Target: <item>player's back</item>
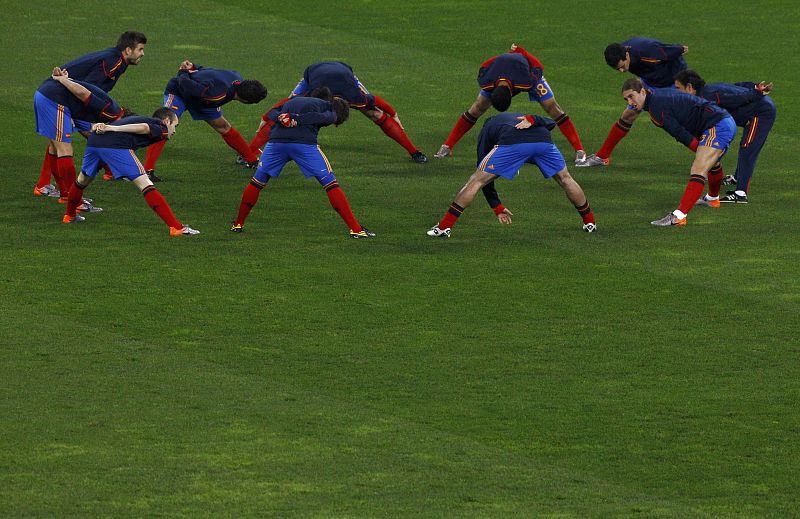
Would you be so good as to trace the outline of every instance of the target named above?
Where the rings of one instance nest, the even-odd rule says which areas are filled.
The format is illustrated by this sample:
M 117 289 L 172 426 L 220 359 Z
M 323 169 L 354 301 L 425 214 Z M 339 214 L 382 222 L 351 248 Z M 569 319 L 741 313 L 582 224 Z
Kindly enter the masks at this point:
M 716 83 L 705 85 L 700 96 L 714 103 L 729 112 L 739 126 L 745 126 L 754 115 L 774 115 L 775 110 L 773 101 L 768 97 L 763 95 L 755 89 L 755 83 L 744 82 L 735 84 L 727 83 Z
M 299 124 L 293 127 L 287 127 L 277 123 L 271 131 L 270 142 L 277 142 L 307 144 L 316 144 L 319 129 L 332 123 L 333 118 L 328 122 L 319 122 L 312 124 Z M 301 120 L 303 115 L 332 113 L 333 109 L 331 102 L 313 97 L 296 97 L 289 100 L 279 107 L 269 112 L 272 116 L 282 113 L 288 113 L 294 118 Z
M 67 70 L 71 79 L 88 82 L 97 86 L 106 92 L 111 92 L 121 74 L 125 72 L 128 65 L 121 52 L 113 46 L 106 49 L 87 54 L 73 60 L 61 66 L 62 70 Z
M 154 118 L 141 116 L 130 116 L 118 120 L 109 124 L 112 126 L 118 126 L 143 123 L 148 124 L 150 131 L 148 134 L 137 134 L 125 132 L 108 132 L 100 134 L 92 132 L 89 137 L 87 143 L 87 147 L 100 148 L 127 149 L 133 150 L 151 145 L 167 138 L 168 132 L 167 127 L 159 120 Z
M 333 96 L 342 98 L 355 107 L 360 108 L 366 106 L 372 106 L 375 98 L 361 86 L 351 67 L 345 63 L 337 61 L 324 61 L 309 66 L 303 74 L 310 91 L 323 86 L 329 88 Z
M 496 82 L 501 79 L 506 79 L 512 83 L 514 90 L 529 90 L 534 84 L 534 80 L 529 62 L 522 54 L 516 53 L 507 53 L 497 56 L 487 67 L 480 67 L 477 80 L 481 89 L 488 90 L 494 88 Z
M 659 126 L 663 126 L 664 117 L 670 117 L 693 135 L 711 127 L 729 115 L 725 110 L 707 99 L 682 92 L 673 90 L 655 90 L 648 94 L 646 108 L 654 122 Z
M 554 120 L 544 117 L 538 115 L 534 116 L 535 124 L 529 128 L 523 129 L 517 129 L 516 126 L 527 114 L 519 113 L 505 112 L 489 118 L 484 124 L 481 134 L 485 134 L 493 141 L 495 145 L 505 145 L 529 142 L 547 142 L 552 143 L 552 139 L 550 131 L 556 126 Z

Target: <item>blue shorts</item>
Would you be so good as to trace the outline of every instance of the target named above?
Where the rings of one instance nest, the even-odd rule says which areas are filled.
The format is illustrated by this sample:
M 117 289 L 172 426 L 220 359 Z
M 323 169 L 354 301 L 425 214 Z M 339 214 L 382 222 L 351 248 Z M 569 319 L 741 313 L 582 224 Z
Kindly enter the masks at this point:
M 203 108 L 187 107 L 183 99 L 173 94 L 165 94 L 164 99 L 163 106 L 173 110 L 179 118 L 188 109 L 193 120 L 198 120 L 209 121 L 218 119 L 223 116 L 221 107 L 209 108 Z
M 541 103 L 554 97 L 554 94 L 546 79 L 543 78 L 535 84 L 532 89 L 528 91 L 529 100 Z M 479 95 L 486 98 L 491 98 L 491 91 L 480 90 Z
M 737 128 L 734 120 L 731 116 L 727 116 L 713 127 L 706 130 L 701 134 L 698 145 L 698 149 L 701 147 L 708 147 L 726 152 L 737 131 Z
M 314 144 L 288 143 L 269 141 L 265 147 L 260 159 L 258 168 L 254 176 L 259 182 L 266 182 L 268 177 L 275 177 L 279 176 L 284 166 L 290 161 L 294 161 L 306 178 L 315 177 L 322 187 L 337 179 L 333 174 L 332 168 L 327 158 L 318 145 Z
M 73 123 L 69 109 L 66 106 L 56 103 L 37 91 L 34 96 L 34 107 L 36 122 L 36 131 L 41 135 L 57 142 L 71 143 L 72 134 L 74 130 Z
M 87 121 L 80 120 L 74 119 L 73 121 L 73 125 L 76 130 L 81 131 L 90 132 L 92 123 Z
M 106 165 L 111 169 L 115 179 L 126 178 L 133 180 L 145 173 L 145 169 L 132 149 L 104 148 L 86 147 L 83 160 L 81 167 L 81 172 L 87 176 L 94 178 L 102 166 Z
M 301 79 L 291 93 L 290 97 L 302 96 L 306 95 L 309 91 L 309 86 L 305 79 Z M 356 81 L 359 89 L 364 95 L 370 95 L 369 91 L 366 88 L 356 77 Z
M 553 143 L 543 142 L 525 143 L 495 146 L 484 158 L 477 167 L 481 171 L 503 177 L 511 180 L 516 176 L 523 164 L 528 163 L 535 164 L 540 170 L 546 180 L 566 168 L 564 159 L 557 147 Z
M 651 85 L 646 82 L 642 77 L 637 78 L 642 82 L 643 86 L 648 90 L 652 91 L 663 90 L 677 90 L 674 84 L 668 87 L 656 87 Z M 635 108 L 631 105 L 627 105 L 627 109 L 636 111 L 641 113 L 641 110 Z

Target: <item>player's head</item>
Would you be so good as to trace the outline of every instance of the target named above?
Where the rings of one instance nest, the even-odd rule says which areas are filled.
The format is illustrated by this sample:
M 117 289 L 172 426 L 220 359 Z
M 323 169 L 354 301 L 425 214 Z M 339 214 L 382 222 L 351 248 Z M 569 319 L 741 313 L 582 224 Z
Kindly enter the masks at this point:
M 147 42 L 147 38 L 143 33 L 134 31 L 126 31 L 120 35 L 115 48 L 120 51 L 129 65 L 138 65 L 144 54 L 144 47 Z
M 695 71 L 690 69 L 684 69 L 675 76 L 675 86 L 678 90 L 695 95 L 702 91 L 705 85 L 705 82 L 701 76 Z
M 336 120 L 335 125 L 338 126 L 344 123 L 349 117 L 349 105 L 344 99 L 338 98 L 333 98 L 332 103 L 333 110 L 336 115 Z
M 332 101 L 332 94 L 329 88 L 325 86 L 314 88 L 307 96 L 322 99 L 328 101 Z
M 168 132 L 168 138 L 170 138 L 174 135 L 176 128 L 179 123 L 179 119 L 176 113 L 170 109 L 166 107 L 161 107 L 154 112 L 152 117 L 159 120 L 167 126 Z
M 237 84 L 235 88 L 236 98 L 241 102 L 245 104 L 254 104 L 261 101 L 267 97 L 267 88 L 257 80 L 244 80 Z
M 506 111 L 510 107 L 512 96 L 511 88 L 506 85 L 498 85 L 492 90 L 490 99 L 492 105 L 497 111 L 502 112 Z
M 642 110 L 647 96 L 647 92 L 641 80 L 637 78 L 630 78 L 623 83 L 622 90 L 622 96 L 628 104 L 638 110 Z
M 606 63 L 612 68 L 620 72 L 628 72 L 630 65 L 630 55 L 626 47 L 618 43 L 612 43 L 605 48 L 604 55 Z

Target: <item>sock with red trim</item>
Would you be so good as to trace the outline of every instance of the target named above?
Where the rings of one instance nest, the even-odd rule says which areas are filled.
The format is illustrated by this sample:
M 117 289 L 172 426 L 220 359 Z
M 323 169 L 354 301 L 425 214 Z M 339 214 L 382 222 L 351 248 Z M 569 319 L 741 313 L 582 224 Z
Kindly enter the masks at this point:
M 355 232 L 359 232 L 363 229 L 354 216 L 344 193 L 335 180 L 324 187 L 330 203 L 333 208 L 345 222 L 351 231 Z
M 720 192 L 722 183 L 724 176 L 724 172 L 722 167 L 720 163 L 718 163 L 713 167 L 712 167 L 708 174 L 708 195 L 711 197 L 718 197 Z
M 576 152 L 584 149 L 581 142 L 576 129 L 568 114 L 564 113 L 555 120 L 561 132 L 568 140 Z
M 705 179 L 703 176 L 696 174 L 691 174 L 690 178 L 677 210 L 685 214 L 688 214 L 702 195 L 705 187 Z
M 239 211 L 234 223 L 238 225 L 244 225 L 246 219 L 251 211 L 258 201 L 259 197 L 264 186 L 253 179 L 250 182 L 246 187 L 243 193 L 239 208 Z
M 75 216 L 78 206 L 81 205 L 83 198 L 83 194 L 85 187 L 78 184 L 75 180 L 68 191 L 67 202 L 66 215 L 71 218 Z
M 49 152 L 49 145 L 46 149 L 44 159 L 43 161 L 39 179 L 36 185 L 37 188 L 41 188 L 49 184 L 54 170 L 56 169 L 56 155 Z
M 459 118 L 444 143 L 446 145 L 452 150 L 459 140 L 474 126 L 477 121 L 478 120 L 467 111 L 464 111 Z
M 62 197 L 66 197 L 72 186 L 76 179 L 76 174 L 72 155 L 57 157 L 56 161 L 58 174 L 57 178 L 57 182 L 60 181 L 58 187 L 62 194 Z
M 151 208 L 167 225 L 169 227 L 177 229 L 182 229 L 184 226 L 175 216 L 166 200 L 154 186 L 150 185 L 145 188 L 142 192 L 144 199 Z
M 596 155 L 602 159 L 608 159 L 616 146 L 628 133 L 632 127 L 632 125 L 624 121 L 620 118 L 612 127 L 605 141 Z
M 156 162 L 160 156 L 167 141 L 163 140 L 153 144 L 147 147 L 146 156 L 144 167 L 146 171 L 151 171 L 155 169 Z
M 228 146 L 232 148 L 242 156 L 246 162 L 250 163 L 258 160 L 256 156 L 237 130 L 232 126 L 222 137 Z
M 581 217 L 584 224 L 590 223 L 595 224 L 595 219 L 590 207 L 588 200 L 581 206 L 575 206 Z
M 447 212 L 441 220 L 437 227 L 442 230 L 452 228 L 455 224 L 458 218 L 460 217 L 464 210 L 464 208 L 454 202 L 450 206 Z
M 379 126 L 384 133 L 404 147 L 409 154 L 412 154 L 418 151 L 415 145 L 410 140 L 403 129 L 398 125 L 396 121 L 384 113 L 375 124 Z

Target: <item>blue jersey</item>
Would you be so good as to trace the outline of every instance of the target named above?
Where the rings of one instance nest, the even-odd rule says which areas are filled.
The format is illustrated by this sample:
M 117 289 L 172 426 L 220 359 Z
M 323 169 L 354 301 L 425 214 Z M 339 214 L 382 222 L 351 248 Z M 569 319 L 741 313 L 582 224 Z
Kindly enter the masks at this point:
M 677 140 L 688 147 L 693 141 L 701 136 L 705 130 L 713 127 L 729 115 L 726 111 L 708 100 L 682 92 L 662 89 L 649 92 L 644 103 L 643 110 L 649 112 L 651 119 L 657 126 L 661 127 Z
M 73 95 L 65 86 L 50 78 L 42 83 L 38 89 L 40 93 L 52 101 L 69 109 L 70 116 L 74 119 L 90 122 L 108 122 L 118 120 L 122 115 L 122 108 L 105 92 L 97 86 L 81 81 L 74 81 L 90 91 L 90 96 L 85 102 Z
M 219 107 L 233 100 L 235 96 L 235 88 L 243 79 L 240 73 L 236 71 L 201 67 L 197 66 L 195 71 L 191 72 L 183 70 L 178 72 L 176 76 L 169 81 L 165 90 L 165 94 L 170 94 L 180 97 L 189 108 L 214 108 Z
M 126 71 L 128 64 L 126 60 L 118 49 L 113 47 L 82 56 L 59 67 L 67 70 L 71 79 L 90 83 L 97 86 L 105 92 L 111 92 L 119 77 Z
M 89 137 L 87 143 L 87 147 L 98 148 L 109 148 L 134 150 L 140 148 L 145 147 L 168 138 L 168 130 L 165 124 L 161 121 L 155 118 L 139 116 L 126 117 L 110 124 L 113 126 L 119 126 L 129 124 L 133 124 L 144 123 L 148 124 L 150 132 L 147 134 L 138 134 L 123 132 L 111 132 L 100 134 L 92 132 Z
M 322 127 L 335 123 L 337 117 L 333 109 L 331 102 L 313 97 L 296 97 L 287 101 L 282 105 L 271 110 L 267 115 L 270 120 L 277 123 L 270 132 L 270 142 L 298 143 L 307 144 L 316 144 L 319 130 Z M 279 122 L 278 116 L 283 113 L 288 113 L 293 120 L 297 121 L 297 126 L 291 127 L 285 127 Z
M 774 115 L 774 104 L 767 100 L 763 94 L 755 89 L 755 83 L 749 82 L 742 82 L 734 84 L 722 83 L 707 84 L 698 95 L 703 98 L 711 101 L 727 111 L 734 119 L 737 125 L 744 127 L 754 116 L 765 115 Z
M 487 119 L 478 137 L 477 152 L 478 164 L 489 152 L 494 146 L 527 143 L 553 143 L 550 132 L 556 125 L 552 119 L 535 115 L 533 116 L 535 121 L 534 125 L 526 129 L 516 129 L 515 125 L 520 122 L 520 118 L 527 114 L 503 112 Z
M 665 88 L 674 86 L 674 77 L 681 71 L 687 69 L 687 65 L 683 57 L 683 46 L 679 44 L 666 44 L 653 39 L 641 37 L 635 37 L 620 43 L 630 54 L 629 72 L 641 78 L 654 87 Z
M 308 86 L 309 91 L 322 86 L 328 87 L 331 91 L 333 96 L 342 98 L 355 108 L 372 108 L 375 104 L 374 96 L 364 89 L 350 66 L 345 63 L 337 61 L 324 61 L 309 66 L 304 72 L 304 79 Z
M 477 81 L 481 90 L 489 91 L 493 89 L 500 80 L 506 80 L 510 82 L 513 96 L 522 91 L 529 91 L 538 82 L 542 79 L 543 71 L 542 67 L 530 62 L 526 56 L 520 53 L 505 53 L 486 61 L 479 69 Z

